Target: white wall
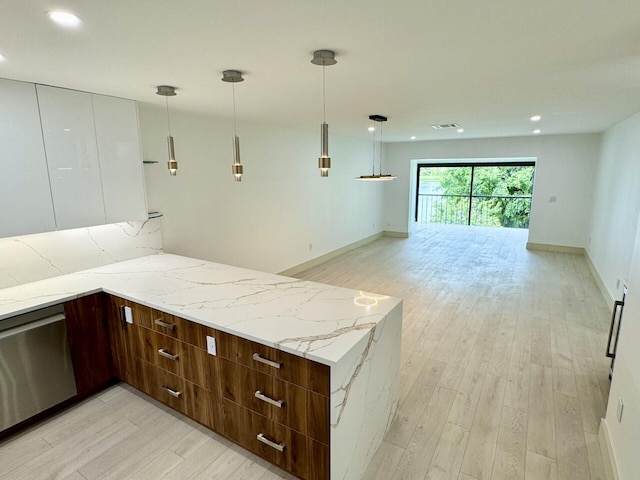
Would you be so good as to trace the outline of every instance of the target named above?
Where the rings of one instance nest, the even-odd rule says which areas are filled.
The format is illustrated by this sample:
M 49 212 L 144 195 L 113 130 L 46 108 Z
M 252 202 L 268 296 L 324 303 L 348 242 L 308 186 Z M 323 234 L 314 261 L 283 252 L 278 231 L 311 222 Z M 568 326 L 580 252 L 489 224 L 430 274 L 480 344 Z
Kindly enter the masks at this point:
M 600 140 L 600 134 L 565 135 L 415 142 L 385 143 L 385 164 L 389 170 L 398 176 L 398 181 L 390 182 L 385 199 L 384 230 L 409 232 L 412 221 L 410 215 L 416 198 L 410 198 L 411 161 L 416 159 L 487 158 L 537 157 L 535 180 L 529 235 L 529 242 L 535 243 L 576 247 L 587 247 L 594 178 L 597 164 Z M 556 196 L 556 202 L 549 202 L 551 196 Z
M 139 257 L 162 252 L 161 219 L 155 219 L 142 222 L 139 221 L 49 232 L 15 237 L 0 238 L 0 289 L 19 285 Z
M 640 459 L 638 452 L 640 441 L 640 346 L 640 112 L 604 133 L 596 183 L 594 190 L 594 205 L 590 231 L 591 243 L 587 251 L 610 295 L 615 298 L 621 298 L 621 287 L 616 289 L 616 278 L 626 279 L 629 289 L 625 305 L 613 379 L 604 423 L 608 432 L 620 480 L 637 479 L 640 471 Z M 624 405 L 622 421 L 617 420 L 618 399 L 623 399 Z
M 638 454 L 640 447 L 640 351 L 638 347 L 640 343 L 640 224 L 638 230 L 634 232 L 635 240 L 635 246 L 628 281 L 629 290 L 625 302 L 620 332 L 620 338 L 616 355 L 616 359 L 609 397 L 605 422 L 620 480 L 634 480 L 640 477 L 640 458 Z M 617 414 L 619 398 L 623 400 L 624 406 L 621 422 Z M 640 156 L 640 149 L 635 152 Z
M 144 166 L 149 208 L 163 212 L 163 239 L 165 251 L 270 272 L 282 271 L 382 231 L 383 185 L 354 180 L 371 167 L 371 141 L 340 137 L 330 132 L 329 152 L 333 162 L 328 178 L 321 178 L 317 163 L 320 150 L 320 127 L 310 132 L 239 122 L 238 131 L 244 174 L 241 182 L 235 182 L 231 173 L 232 155 L 232 120 L 171 111 L 171 124 L 179 167 L 177 177 L 169 177 L 166 167 L 166 110 L 140 104 L 141 133 L 144 159 L 160 160 L 160 164 Z
M 613 298 L 621 298 L 622 282 L 616 287 L 617 279 L 627 279 L 634 243 L 634 239 L 640 213 L 640 113 L 608 130 L 603 136 L 600 160 L 597 173 L 597 183 L 594 192 L 594 206 L 590 232 L 591 242 L 587 249 L 592 262 L 596 267 L 604 284 Z

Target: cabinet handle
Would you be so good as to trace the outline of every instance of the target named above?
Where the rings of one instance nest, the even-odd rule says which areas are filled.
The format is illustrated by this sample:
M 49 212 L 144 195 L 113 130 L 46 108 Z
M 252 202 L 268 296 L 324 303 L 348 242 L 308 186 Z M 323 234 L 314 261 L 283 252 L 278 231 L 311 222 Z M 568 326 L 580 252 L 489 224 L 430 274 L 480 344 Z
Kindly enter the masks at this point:
M 162 385 L 162 388 L 166 390 L 170 395 L 176 398 L 180 398 L 182 394 L 181 392 L 174 390 L 169 387 L 165 385 Z
M 283 452 L 285 448 L 285 444 L 283 443 L 276 443 L 268 439 L 264 434 L 260 433 L 256 437 L 258 441 L 259 441 L 279 451 L 279 452 Z
M 180 355 L 174 354 L 164 349 L 158 349 L 158 354 L 163 357 L 167 358 L 174 361 L 177 361 Z
M 282 363 L 272 361 L 264 358 L 257 353 L 254 353 L 252 358 L 255 361 L 265 364 L 274 368 L 280 369 L 282 365 Z
M 162 319 L 155 319 L 154 322 L 156 325 L 169 329 L 173 331 L 175 328 L 175 324 L 172 324 L 164 322 Z
M 256 391 L 254 395 L 257 398 L 265 402 L 275 406 L 279 408 L 282 408 L 284 401 L 280 400 L 275 400 L 265 395 L 260 391 Z
M 617 333 L 616 338 L 614 349 L 611 353 L 611 346 L 614 329 L 614 326 L 616 322 L 616 315 L 618 312 L 618 308 L 622 309 L 624 302 L 620 301 L 615 301 L 614 306 L 608 339 L 607 346 L 606 357 L 615 358 L 616 350 L 615 346 L 617 346 Z M 620 317 L 618 320 L 618 331 L 620 327 Z

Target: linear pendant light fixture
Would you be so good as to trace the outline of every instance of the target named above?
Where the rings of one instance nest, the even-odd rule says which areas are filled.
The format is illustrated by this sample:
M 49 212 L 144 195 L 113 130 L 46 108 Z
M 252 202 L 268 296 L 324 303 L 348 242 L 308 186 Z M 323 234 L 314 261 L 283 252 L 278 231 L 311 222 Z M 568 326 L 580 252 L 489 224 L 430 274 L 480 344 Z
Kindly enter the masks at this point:
M 318 160 L 318 165 L 321 172 L 321 177 L 328 177 L 328 171 L 331 166 L 331 160 L 328 153 L 328 125 L 326 122 L 326 100 L 325 77 L 325 67 L 333 65 L 337 63 L 335 59 L 335 52 L 328 50 L 316 50 L 310 63 L 324 67 L 323 68 L 323 122 L 321 126 L 321 155 Z
M 239 138 L 237 134 L 236 115 L 235 88 L 235 84 L 244 81 L 244 79 L 241 72 L 236 70 L 225 70 L 223 73 L 222 81 L 227 82 L 232 84 L 233 98 L 234 127 L 233 148 L 233 155 L 234 161 L 232 165 L 232 172 L 236 181 L 238 182 L 242 181 L 243 167 L 240 160 L 240 151 Z
M 387 121 L 387 117 L 380 115 L 370 115 L 369 119 L 380 124 L 380 146 L 379 150 L 380 160 L 379 174 L 375 174 L 376 146 L 376 128 L 373 129 L 374 135 L 372 165 L 372 175 L 364 175 L 355 178 L 358 180 L 367 181 L 387 181 L 396 179 L 396 176 L 389 174 L 382 174 L 382 124 Z
M 175 87 L 163 85 L 165 86 L 158 86 L 156 94 L 163 96 L 165 96 L 166 102 L 168 129 L 168 135 L 167 139 L 168 147 L 168 169 L 171 176 L 176 176 L 178 167 L 178 163 L 175 158 L 174 140 L 171 134 L 170 121 L 168 102 L 168 97 L 176 95 Z

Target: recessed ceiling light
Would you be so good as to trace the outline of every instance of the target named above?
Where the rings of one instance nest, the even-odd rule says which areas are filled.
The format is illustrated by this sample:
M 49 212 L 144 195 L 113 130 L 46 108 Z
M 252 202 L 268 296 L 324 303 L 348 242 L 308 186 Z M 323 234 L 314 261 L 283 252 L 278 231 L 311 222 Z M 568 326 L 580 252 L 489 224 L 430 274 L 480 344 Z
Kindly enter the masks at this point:
M 541 132 L 541 130 L 540 129 L 536 129 L 531 133 L 536 134 L 540 134 Z
M 416 140 L 416 136 L 411 136 L 410 139 L 412 140 Z
M 458 128 L 457 131 L 458 133 L 462 133 L 464 132 L 464 128 Z
M 1 53 L 0 54 L 0 62 L 2 62 L 6 60 L 6 56 Z
M 368 127 L 368 131 L 371 132 L 375 131 L 375 127 Z
M 530 120 L 533 122 L 537 122 L 541 120 L 541 116 L 539 115 L 535 115 L 531 117 L 530 116 Z
M 69 28 L 73 28 L 79 26 L 81 22 L 80 18 L 74 14 L 69 12 L 56 10 L 47 12 L 47 14 L 51 20 L 60 25 Z

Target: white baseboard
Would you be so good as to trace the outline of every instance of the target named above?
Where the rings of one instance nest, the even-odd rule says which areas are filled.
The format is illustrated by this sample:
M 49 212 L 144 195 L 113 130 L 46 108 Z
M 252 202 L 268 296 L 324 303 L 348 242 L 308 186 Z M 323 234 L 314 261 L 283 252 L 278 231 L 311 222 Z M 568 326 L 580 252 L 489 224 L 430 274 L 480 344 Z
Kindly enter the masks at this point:
M 554 252 L 576 254 L 581 255 L 585 255 L 585 249 L 581 247 L 575 247 L 559 245 L 547 244 L 543 244 L 537 243 L 527 242 L 526 249 L 531 250 L 550 251 Z
M 300 264 L 287 269 L 278 273 L 279 275 L 292 276 L 297 274 L 305 270 L 316 266 L 344 253 L 369 243 L 383 236 L 384 232 L 380 232 L 350 244 Z
M 612 294 L 608 289 L 605 284 L 600 273 L 594 264 L 588 252 L 589 251 L 585 251 L 585 257 L 589 268 L 594 278 L 599 289 L 605 300 L 609 304 L 613 304 L 614 300 L 614 296 Z
M 598 435 L 599 444 L 603 460 L 607 480 L 620 480 L 612 448 L 607 426 L 605 419 L 601 419 Z
M 279 275 L 292 276 L 297 274 L 307 269 L 314 267 L 331 259 L 337 256 L 376 240 L 384 236 L 398 238 L 409 238 L 409 233 L 405 232 L 387 231 L 383 231 L 370 236 L 340 248 L 328 253 L 312 259 L 308 261 L 292 267 L 278 273 Z
M 388 231 L 387 231 L 383 231 L 383 236 L 389 237 L 400 238 L 409 238 L 410 235 L 409 232 Z

